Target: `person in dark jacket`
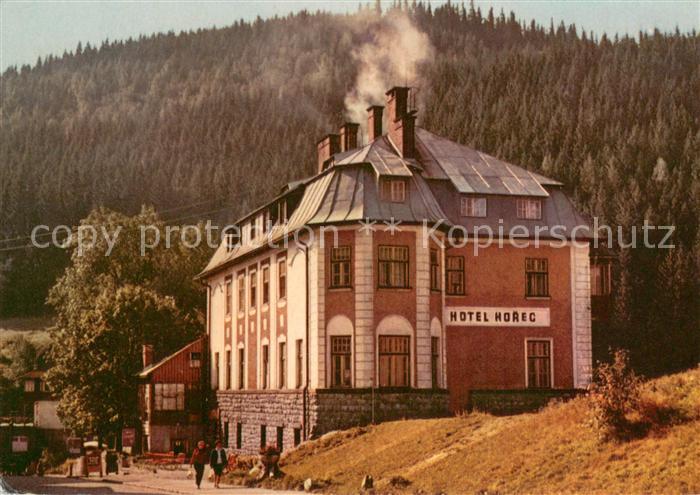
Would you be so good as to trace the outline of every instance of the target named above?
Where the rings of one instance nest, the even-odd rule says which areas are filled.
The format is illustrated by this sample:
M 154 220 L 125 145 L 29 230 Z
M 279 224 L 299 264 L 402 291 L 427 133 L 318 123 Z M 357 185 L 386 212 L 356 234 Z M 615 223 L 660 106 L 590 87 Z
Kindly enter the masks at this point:
M 191 460 L 190 465 L 194 467 L 196 474 L 195 479 L 197 488 L 199 489 L 204 473 L 204 469 L 206 464 L 209 459 L 209 454 L 206 448 L 206 443 L 202 440 L 200 440 L 197 445 L 193 453 Z
M 220 481 L 224 468 L 227 464 L 227 455 L 225 449 L 223 449 L 221 441 L 217 440 L 215 444 L 215 448 L 211 451 L 210 458 L 210 466 L 214 472 L 215 477 L 214 482 L 215 488 L 219 488 Z

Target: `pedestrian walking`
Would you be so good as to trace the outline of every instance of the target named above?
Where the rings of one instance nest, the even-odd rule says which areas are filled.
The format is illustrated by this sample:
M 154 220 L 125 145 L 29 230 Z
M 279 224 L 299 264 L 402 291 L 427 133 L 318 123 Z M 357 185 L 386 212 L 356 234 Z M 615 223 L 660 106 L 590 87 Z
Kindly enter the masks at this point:
M 205 465 L 209 459 L 209 455 L 206 448 L 206 443 L 202 440 L 200 440 L 197 445 L 192 455 L 190 465 L 194 467 L 195 473 L 195 477 L 196 485 L 199 490 L 201 483 L 204 473 Z
M 209 461 L 211 467 L 214 472 L 214 482 L 215 488 L 219 488 L 220 479 L 224 468 L 228 464 L 227 455 L 225 449 L 223 449 L 221 441 L 217 440 L 215 444 L 215 448 L 211 452 Z

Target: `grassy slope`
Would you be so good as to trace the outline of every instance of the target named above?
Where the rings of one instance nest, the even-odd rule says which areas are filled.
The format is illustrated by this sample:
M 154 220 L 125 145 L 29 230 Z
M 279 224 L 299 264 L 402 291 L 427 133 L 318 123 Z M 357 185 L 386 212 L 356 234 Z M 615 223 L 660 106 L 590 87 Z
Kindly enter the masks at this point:
M 540 413 L 508 417 L 495 417 L 484 414 L 473 414 L 446 419 L 399 421 L 329 435 L 291 452 L 284 460 L 284 472 L 298 479 L 330 480 L 333 493 L 357 493 L 364 474 L 371 474 L 379 491 L 400 491 L 388 484 L 392 477 L 401 476 L 412 482 L 404 491 L 411 492 L 422 490 L 428 493 L 474 493 L 481 490 L 505 493 L 541 493 L 564 492 L 609 493 L 700 493 L 700 369 L 654 381 L 647 386 L 647 394 L 689 412 L 697 419 L 658 431 L 642 439 L 620 444 L 598 444 L 594 433 L 587 425 L 587 403 L 583 397 L 564 404 L 551 405 Z

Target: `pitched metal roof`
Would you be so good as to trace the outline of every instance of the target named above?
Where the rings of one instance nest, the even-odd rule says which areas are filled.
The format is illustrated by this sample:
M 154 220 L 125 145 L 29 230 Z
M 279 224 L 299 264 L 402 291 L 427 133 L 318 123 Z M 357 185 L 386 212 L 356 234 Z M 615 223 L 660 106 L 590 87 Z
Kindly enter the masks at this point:
M 409 167 L 420 168 L 420 166 L 416 160 L 402 158 L 397 152 L 394 146 L 391 142 L 388 136 L 382 136 L 361 148 L 335 155 L 334 165 L 340 165 L 364 163 L 370 163 L 378 176 L 395 176 L 410 177 L 412 173 Z
M 348 222 L 368 219 L 380 221 L 393 219 L 405 223 L 416 223 L 442 221 L 444 226 L 461 225 L 469 228 L 480 225 L 491 226 L 496 232 L 500 225 L 508 229 L 513 225 L 546 226 L 560 225 L 564 236 L 569 237 L 573 227 L 590 223 L 576 211 L 572 203 L 560 189 L 561 183 L 434 134 L 424 129 L 416 127 L 417 159 L 405 159 L 400 155 L 388 136 L 381 136 L 365 146 L 334 155 L 331 166 L 319 174 L 307 180 L 290 183 L 287 188 L 303 189 L 303 195 L 287 224 L 273 226 L 268 233 L 229 251 L 223 242 L 199 277 L 209 275 L 245 256 L 264 250 L 270 242 L 277 243 L 306 225 L 317 225 Z M 490 195 L 487 218 L 465 218 L 460 215 L 459 207 L 461 194 Z M 379 181 L 385 176 L 405 179 L 408 186 L 407 202 L 397 203 L 382 200 L 379 194 Z M 517 196 L 539 197 L 543 200 L 542 219 L 537 221 L 517 219 L 514 203 Z
M 380 199 L 378 180 L 373 170 L 364 164 L 348 166 L 336 166 L 333 176 L 323 200 L 316 213 L 309 221 L 308 225 L 357 221 L 365 219 L 380 220 L 392 219 L 406 223 L 421 223 L 425 220 L 437 221 L 445 216 L 425 180 L 418 173 L 407 176 L 408 193 L 406 202 L 396 203 Z
M 549 194 L 543 185 L 563 185 L 556 181 L 528 171 L 521 167 L 504 162 L 494 157 L 436 135 L 422 128 L 416 128 L 416 146 L 427 177 L 439 179 L 449 179 L 460 193 L 538 196 L 546 198 Z
M 305 186 L 304 194 L 298 206 L 294 211 L 286 224 L 275 224 L 267 234 L 258 236 L 252 241 L 234 246 L 230 251 L 225 242 L 221 242 L 219 246 L 203 271 L 196 277 L 200 278 L 223 266 L 234 260 L 265 248 L 270 243 L 277 243 L 307 224 L 316 213 L 335 171 L 334 169 L 330 169 L 310 180 Z

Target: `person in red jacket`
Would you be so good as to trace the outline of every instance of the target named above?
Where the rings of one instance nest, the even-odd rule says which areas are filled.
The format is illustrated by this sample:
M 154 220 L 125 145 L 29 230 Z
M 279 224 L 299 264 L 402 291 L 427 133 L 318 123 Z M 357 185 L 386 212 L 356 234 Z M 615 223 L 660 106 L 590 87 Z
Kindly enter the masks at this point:
M 207 451 L 206 444 L 203 440 L 200 440 L 197 445 L 195 449 L 191 458 L 190 465 L 194 467 L 196 474 L 195 479 L 197 488 L 199 489 L 204 473 L 205 466 L 209 461 L 209 452 Z

